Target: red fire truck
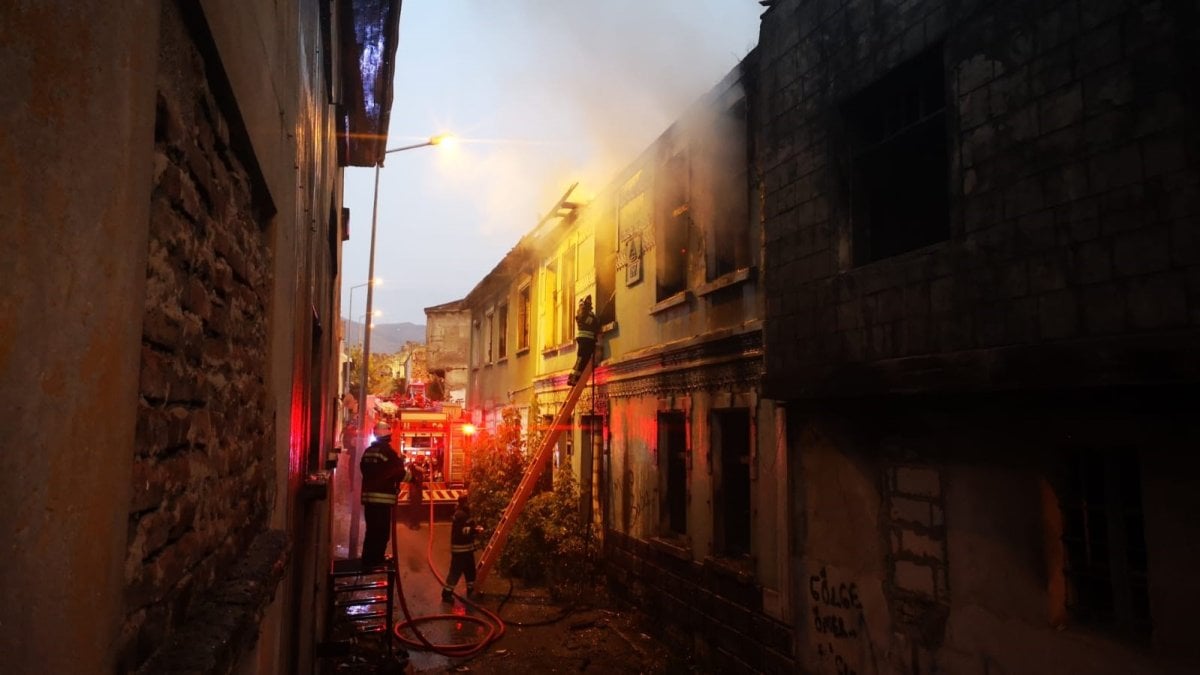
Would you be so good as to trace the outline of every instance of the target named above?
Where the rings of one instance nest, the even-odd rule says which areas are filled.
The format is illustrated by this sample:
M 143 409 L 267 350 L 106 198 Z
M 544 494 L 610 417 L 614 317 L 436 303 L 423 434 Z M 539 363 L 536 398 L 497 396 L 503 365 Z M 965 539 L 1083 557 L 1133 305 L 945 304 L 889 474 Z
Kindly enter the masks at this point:
M 422 393 L 414 384 L 407 398 L 392 401 L 398 405 L 393 415 L 382 415 L 393 427 L 393 444 L 414 467 L 423 474 L 424 500 L 436 503 L 454 503 L 464 491 L 469 461 L 467 447 L 473 427 L 463 415 L 461 406 L 444 403 L 425 403 Z M 404 483 L 401 488 L 400 503 L 409 503 L 409 483 Z

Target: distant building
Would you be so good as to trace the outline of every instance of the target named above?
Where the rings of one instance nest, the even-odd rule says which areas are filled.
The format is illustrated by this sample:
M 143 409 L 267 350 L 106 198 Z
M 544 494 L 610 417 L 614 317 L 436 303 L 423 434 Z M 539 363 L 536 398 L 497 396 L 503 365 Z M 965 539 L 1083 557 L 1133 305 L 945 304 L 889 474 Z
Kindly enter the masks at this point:
M 426 343 L 427 367 L 430 372 L 440 371 L 444 380 L 445 400 L 464 402 L 467 396 L 469 351 L 470 347 L 470 314 L 461 300 L 425 308 L 426 319 Z

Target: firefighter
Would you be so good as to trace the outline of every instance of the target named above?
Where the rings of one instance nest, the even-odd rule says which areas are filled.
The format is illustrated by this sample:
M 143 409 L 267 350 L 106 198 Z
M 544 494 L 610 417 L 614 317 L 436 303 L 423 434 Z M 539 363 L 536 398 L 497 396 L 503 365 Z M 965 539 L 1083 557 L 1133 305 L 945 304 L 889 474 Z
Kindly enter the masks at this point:
M 385 552 L 392 529 L 393 510 L 396 505 L 399 483 L 411 480 L 411 473 L 405 469 L 403 460 L 391 444 L 392 429 L 386 421 L 380 421 L 375 425 L 374 434 L 376 439 L 365 451 L 360 463 L 362 478 L 362 492 L 361 497 L 366 525 L 362 553 L 362 566 L 366 568 L 379 567 L 385 562 Z
M 594 354 L 597 331 L 597 318 L 593 310 L 591 296 L 587 295 L 580 303 L 575 317 L 576 323 L 576 334 L 577 358 L 573 368 L 568 377 L 568 386 L 574 386 L 583 370 Z
M 442 598 L 443 602 L 453 602 L 453 590 L 461 576 L 466 576 L 467 598 L 473 597 L 476 574 L 474 553 L 475 545 L 475 536 L 483 531 L 482 527 L 477 525 L 471 517 L 468 498 L 465 492 L 458 499 L 458 505 L 453 517 L 451 528 L 451 559 L 450 568 L 443 587 Z

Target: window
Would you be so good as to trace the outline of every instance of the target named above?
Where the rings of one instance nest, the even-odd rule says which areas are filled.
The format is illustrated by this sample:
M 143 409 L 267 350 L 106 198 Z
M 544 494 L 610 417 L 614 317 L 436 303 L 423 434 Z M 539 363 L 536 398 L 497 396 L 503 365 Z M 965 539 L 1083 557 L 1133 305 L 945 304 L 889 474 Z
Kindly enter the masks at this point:
M 713 142 L 712 168 L 716 171 L 715 186 L 722 198 L 717 202 L 706 259 L 707 281 L 752 265 L 750 174 L 752 146 L 747 135 L 747 106 L 744 98 L 728 110 L 724 118 L 719 121 Z
M 479 367 L 483 362 L 484 347 L 482 337 L 481 321 L 478 317 L 473 320 L 472 333 L 472 361 L 474 367 Z
M 554 451 L 553 461 L 547 462 L 535 488 L 535 493 L 553 491 L 553 477 L 554 471 L 563 455 L 564 449 L 564 442 L 563 437 L 566 433 L 560 436 Z M 543 423 L 542 430 L 543 437 L 550 432 L 554 424 L 554 415 L 543 415 L 542 418 Z
M 656 300 L 661 301 L 685 290 L 688 254 L 687 250 L 690 218 L 687 198 L 688 164 L 682 153 L 671 158 L 660 170 L 657 193 L 658 205 L 655 223 L 656 267 Z
M 717 554 L 736 558 L 750 554 L 751 511 L 750 494 L 750 434 L 749 411 L 744 409 L 712 411 L 712 445 L 714 456 L 714 506 L 715 510 L 714 527 L 714 537 Z
M 687 446 L 685 413 L 678 411 L 658 412 L 658 443 L 660 468 L 663 478 L 662 502 L 660 507 L 663 534 L 682 536 L 687 535 Z
M 487 333 L 486 340 L 485 363 L 491 364 L 493 360 L 494 335 L 495 331 L 494 320 L 494 312 L 490 311 L 485 314 L 485 321 Z
M 1139 463 L 1136 453 L 1130 450 L 1116 451 L 1079 450 L 1068 455 L 1060 502 L 1063 513 L 1063 542 L 1066 561 L 1067 607 L 1072 617 L 1083 624 L 1114 628 L 1129 635 L 1148 636 L 1150 629 L 1146 552 Z
M 559 293 L 557 268 L 557 260 L 552 259 L 543 267 L 543 274 L 542 291 L 539 297 L 539 310 L 541 318 L 541 328 L 540 332 L 543 349 L 554 347 L 558 345 L 558 320 L 561 314 L 557 311 Z
M 575 296 L 576 246 L 568 246 L 561 258 L 561 285 L 559 295 L 558 311 L 560 311 L 558 344 L 565 344 L 574 340 L 575 328 L 574 316 L 575 312 Z
M 580 470 L 579 479 L 580 513 L 584 523 L 591 523 L 596 512 L 597 496 L 594 489 L 599 473 L 601 451 L 603 446 L 603 417 L 594 415 L 580 415 L 581 441 Z
M 949 206 L 943 50 L 938 46 L 896 69 L 848 103 L 845 110 L 851 137 L 852 159 L 851 163 L 850 210 L 853 228 L 854 264 L 863 264 L 913 250 L 949 238 Z
M 518 331 L 518 350 L 524 350 L 529 348 L 529 336 L 531 303 L 530 286 L 528 283 L 519 288 Z
M 507 342 L 508 316 L 508 303 L 499 305 L 497 312 L 497 359 L 504 359 L 507 355 Z

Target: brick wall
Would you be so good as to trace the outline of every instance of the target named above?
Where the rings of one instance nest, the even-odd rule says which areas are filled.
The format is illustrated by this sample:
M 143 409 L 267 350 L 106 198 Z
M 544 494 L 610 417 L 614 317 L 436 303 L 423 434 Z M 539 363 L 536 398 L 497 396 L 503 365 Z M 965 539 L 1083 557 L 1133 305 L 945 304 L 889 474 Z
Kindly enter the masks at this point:
M 615 530 L 607 530 L 605 537 L 605 553 L 613 588 L 621 592 L 651 617 L 653 625 L 660 627 L 663 637 L 716 672 L 729 673 L 796 673 L 793 657 L 793 633 L 789 626 L 763 613 L 761 587 L 713 564 L 686 560 L 647 542 L 636 539 Z
M 240 162 L 225 119 L 209 87 L 204 62 L 176 14 L 165 15 L 159 69 L 154 172 L 132 504 L 130 508 L 123 664 L 139 665 L 181 621 L 193 600 L 212 587 L 244 553 L 253 537 L 264 529 L 274 495 L 273 423 L 267 409 L 267 296 L 271 281 L 271 257 L 249 173 Z
M 1200 123 L 1192 85 L 1200 75 L 1194 41 L 1198 23 L 1194 4 L 1168 1 L 1004 2 L 777 0 L 763 17 L 758 141 L 765 194 L 768 388 L 778 398 L 843 391 L 986 388 L 1032 382 L 1147 381 L 1200 377 L 1187 360 L 1200 319 Z M 867 264 L 854 264 L 847 121 L 841 107 L 854 95 L 944 38 L 951 236 L 946 241 Z

